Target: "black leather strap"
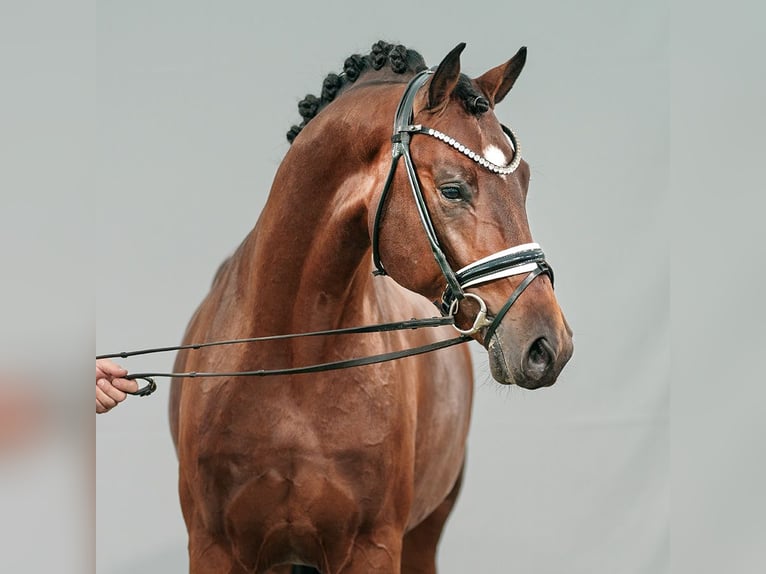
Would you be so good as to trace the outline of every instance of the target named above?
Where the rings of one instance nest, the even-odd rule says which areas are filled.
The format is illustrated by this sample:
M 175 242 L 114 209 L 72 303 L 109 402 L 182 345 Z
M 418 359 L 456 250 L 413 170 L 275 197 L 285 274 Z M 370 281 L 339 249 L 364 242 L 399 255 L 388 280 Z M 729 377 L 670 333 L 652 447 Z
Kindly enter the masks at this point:
M 487 277 L 497 272 L 533 263 L 545 266 L 545 273 L 549 275 L 553 284 L 553 273 L 552 269 L 545 260 L 544 252 L 540 249 L 531 249 L 525 251 L 496 258 L 471 268 L 464 272 L 457 272 L 457 278 L 461 285 L 464 285 L 470 281 Z M 450 308 L 454 299 L 451 289 L 447 287 L 442 296 L 441 302 L 439 307 L 442 314 L 446 314 Z
M 452 290 L 455 298 L 459 299 L 463 299 L 463 292 L 459 282 L 453 270 L 447 261 L 446 256 L 440 247 L 422 191 L 418 181 L 409 151 L 408 142 L 406 142 L 404 150 L 404 157 L 408 175 L 415 200 L 419 216 L 424 229 L 433 255 L 440 268 L 449 288 Z
M 471 268 L 462 273 L 458 271 L 457 276 L 462 285 L 470 281 L 491 275 L 496 272 L 523 265 L 530 263 L 540 263 L 545 262 L 545 256 L 542 249 L 533 249 L 497 258 Z
M 392 162 L 378 202 L 372 233 L 372 253 L 374 269 L 373 274 L 378 276 L 387 274 L 382 263 L 379 250 L 379 232 L 386 201 L 394 178 L 399 159 L 405 153 L 405 145 L 402 141 L 403 132 L 407 140 L 407 155 L 409 155 L 408 145 L 409 139 L 409 134 L 406 129 L 411 122 L 414 100 L 417 93 L 433 71 L 425 69 L 410 80 L 398 105 L 394 120 L 392 143 Z
M 408 177 L 418 213 L 432 252 L 452 293 L 459 299 L 464 296 L 458 280 L 439 244 L 416 173 L 409 149 L 411 134 L 424 132 L 422 126 L 412 125 L 414 100 L 419 90 L 426 82 L 433 70 L 424 70 L 410 80 L 399 103 L 394 121 L 392 164 L 380 197 L 373 226 L 372 246 L 374 270 L 375 275 L 386 275 L 379 253 L 379 232 L 386 199 L 394 177 L 399 158 L 403 156 Z
M 464 343 L 472 340 L 470 336 L 460 335 L 462 336 L 408 349 L 364 357 L 306 366 L 281 369 L 226 372 L 181 372 L 177 373 L 167 372 L 130 373 L 124 378 L 131 379 L 141 379 L 149 381 L 151 385 L 154 385 L 153 377 L 172 378 L 198 378 L 221 377 L 260 377 L 305 374 L 337 370 L 380 363 L 422 354 Z M 142 390 L 132 394 L 139 394 Z
M 435 72 L 435 68 L 421 71 L 410 80 L 400 101 L 397 110 L 394 120 L 393 132 L 395 135 L 405 131 L 412 121 L 414 101 L 417 94 L 420 89 L 426 82 L 429 76 Z
M 342 328 L 300 333 L 275 335 L 208 342 L 182 345 L 151 348 L 131 351 L 97 355 L 95 359 L 127 358 L 134 356 L 183 350 L 198 349 L 208 347 L 261 342 L 308 337 L 347 334 L 358 334 L 378 332 L 386 332 L 453 325 L 455 319 L 451 317 L 430 317 L 432 318 L 417 319 L 363 326 Z
M 207 347 L 280 340 L 296 338 L 344 334 L 356 334 L 416 329 L 421 328 L 454 325 L 454 317 L 431 317 L 433 318 L 418 319 L 364 326 L 299 333 L 246 338 L 182 345 L 151 348 L 126 352 L 97 355 L 95 359 L 121 358 L 181 350 L 193 350 Z M 303 367 L 268 371 L 264 370 L 255 375 L 253 371 L 238 373 L 196 373 L 192 374 L 158 373 L 138 373 L 125 375 L 125 379 L 144 380 L 147 384 L 135 391 L 126 393 L 136 396 L 148 396 L 158 388 L 152 377 L 188 376 L 197 378 L 209 376 L 256 376 L 279 375 L 315 372 L 347 368 L 392 360 L 417 354 L 425 353 L 459 343 L 458 338 L 416 348 L 369 357 Z
M 487 346 L 502 320 L 512 306 L 524 291 L 538 275 L 548 272 L 549 267 L 544 264 L 538 264 L 537 268 L 529 273 L 522 282 L 518 285 L 509 298 L 494 318 L 492 322 L 489 326 L 484 336 L 484 344 Z
M 401 153 L 393 157 L 391 166 L 380 198 L 377 207 L 373 227 L 372 237 L 371 241 L 372 245 L 372 253 L 374 269 L 373 274 L 377 276 L 381 276 L 387 274 L 384 268 L 380 257 L 379 246 L 379 230 L 387 198 L 396 170 Z
M 157 388 L 155 381 L 149 376 L 136 376 L 128 375 L 127 378 L 134 380 L 142 380 L 146 381 L 146 385 L 140 387 L 136 392 L 124 391 L 128 394 L 135 396 L 148 396 L 152 394 Z
M 410 142 L 413 134 L 428 134 L 433 135 L 435 131 L 421 125 L 413 125 L 413 106 L 417 93 L 426 82 L 432 70 L 426 70 L 413 77 L 408 84 L 398 106 L 394 121 L 392 161 L 376 210 L 372 234 L 372 255 L 375 275 L 386 275 L 379 251 L 379 233 L 386 202 L 400 158 L 404 157 L 405 167 L 419 216 L 433 255 L 442 272 L 447 284 L 441 303 L 438 307 L 443 314 L 448 314 L 453 301 L 464 298 L 463 285 L 472 280 L 488 276 L 498 271 L 529 263 L 545 263 L 544 253 L 540 249 L 521 252 L 492 260 L 461 273 L 455 273 L 448 262 L 445 254 L 441 248 L 417 175 L 410 152 Z M 514 149 L 514 156 L 519 155 L 519 146 L 511 130 L 505 126 L 501 125 L 504 132 L 509 138 Z M 462 147 L 451 139 L 447 142 L 456 147 Z M 439 139 L 444 139 L 443 134 L 439 134 Z

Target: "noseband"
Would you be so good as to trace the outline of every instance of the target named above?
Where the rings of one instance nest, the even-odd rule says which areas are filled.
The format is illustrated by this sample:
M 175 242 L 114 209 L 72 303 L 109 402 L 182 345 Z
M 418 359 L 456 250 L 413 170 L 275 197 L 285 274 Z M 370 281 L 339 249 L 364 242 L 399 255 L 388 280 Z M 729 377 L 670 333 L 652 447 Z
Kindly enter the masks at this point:
M 455 272 L 450 266 L 438 240 L 417 175 L 410 151 L 410 141 L 414 134 L 425 134 L 444 142 L 491 172 L 501 175 L 509 175 L 515 171 L 521 160 L 520 146 L 513 132 L 505 126 L 500 125 L 513 146 L 514 156 L 508 167 L 495 164 L 443 133 L 419 124 L 413 125 L 413 104 L 418 91 L 427 81 L 433 70 L 424 70 L 410 80 L 399 103 L 394 121 L 392 157 L 392 163 L 377 208 L 372 233 L 372 252 L 375 275 L 386 275 L 379 253 L 379 233 L 385 203 L 393 181 L 399 159 L 403 157 L 408 177 L 418 213 L 433 255 L 446 281 L 446 286 L 438 306 L 443 316 L 454 316 L 458 313 L 460 302 L 467 298 L 479 304 L 479 311 L 470 329 L 464 330 L 455 327 L 462 335 L 473 335 L 487 326 L 484 341 L 488 344 L 506 313 L 521 294 L 539 274 L 547 274 L 553 284 L 553 272 L 540 246 L 534 242 L 506 249 L 472 263 Z M 465 288 L 524 273 L 528 274 L 516 288 L 503 306 L 491 320 L 488 316 L 486 304 L 477 294 L 465 292 Z

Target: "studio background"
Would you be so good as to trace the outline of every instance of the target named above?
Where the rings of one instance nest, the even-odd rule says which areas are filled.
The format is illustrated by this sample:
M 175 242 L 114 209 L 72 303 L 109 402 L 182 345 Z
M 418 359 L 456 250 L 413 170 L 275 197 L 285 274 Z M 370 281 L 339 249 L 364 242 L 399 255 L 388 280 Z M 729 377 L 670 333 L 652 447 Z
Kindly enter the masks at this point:
M 96 301 L 98 353 L 177 343 L 220 263 L 255 225 L 276 169 L 288 147 L 284 132 L 299 119 L 297 103 L 306 93 L 317 93 L 327 72 L 340 72 L 343 60 L 381 38 L 417 49 L 432 66 L 460 41 L 468 42 L 462 58 L 463 71 L 474 77 L 507 60 L 522 44 L 529 47 L 527 66 L 508 97 L 496 109 L 497 116 L 517 133 L 533 173 L 527 206 L 532 230 L 556 271 L 557 297 L 574 331 L 575 354 L 554 387 L 538 391 L 501 388 L 490 379 L 485 351 L 472 342 L 477 383 L 464 488 L 441 541 L 439 571 L 446 574 L 487 571 L 588 574 L 656 574 L 669 571 L 669 270 L 668 259 L 669 96 L 668 9 L 661 1 L 630 5 L 603 1 L 483 5 L 453 2 L 425 2 L 397 7 L 390 3 L 318 2 L 310 5 L 276 4 L 265 10 L 255 3 L 151 2 L 102 2 L 97 10 L 98 142 L 93 168 L 97 178 L 96 260 L 110 271 L 99 275 Z M 99 574 L 186 571 L 186 536 L 176 492 L 177 464 L 167 423 L 167 381 L 161 379 L 158 392 L 146 399 L 132 398 L 97 421 L 96 563 Z M 131 370 L 169 370 L 173 356 L 123 360 Z

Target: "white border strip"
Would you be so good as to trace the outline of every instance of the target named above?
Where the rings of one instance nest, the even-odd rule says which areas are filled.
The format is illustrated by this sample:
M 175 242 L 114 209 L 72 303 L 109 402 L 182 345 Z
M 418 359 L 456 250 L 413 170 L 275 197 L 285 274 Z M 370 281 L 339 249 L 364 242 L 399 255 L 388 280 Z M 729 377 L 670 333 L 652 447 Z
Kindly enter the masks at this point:
M 483 283 L 530 272 L 537 268 L 538 264 L 536 261 L 529 263 L 499 271 L 490 275 L 480 277 L 461 285 L 462 288 L 466 288 Z
M 540 245 L 537 243 L 527 243 L 512 247 L 488 256 L 474 262 L 462 268 L 455 273 L 457 274 L 461 274 L 477 266 L 507 255 L 510 255 L 525 251 L 536 249 L 540 249 Z M 532 264 L 536 266 L 536 263 Z

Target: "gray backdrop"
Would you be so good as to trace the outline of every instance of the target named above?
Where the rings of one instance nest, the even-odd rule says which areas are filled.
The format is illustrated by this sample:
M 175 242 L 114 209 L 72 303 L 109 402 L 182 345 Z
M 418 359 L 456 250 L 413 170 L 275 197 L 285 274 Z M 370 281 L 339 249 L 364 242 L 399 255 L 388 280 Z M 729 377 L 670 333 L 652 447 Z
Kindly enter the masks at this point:
M 573 3 L 526 2 L 522 5 L 444 2 L 362 4 L 358 2 L 275 3 L 266 10 L 254 2 L 226 3 L 133 1 L 102 3 L 98 10 L 97 82 L 98 145 L 93 165 L 98 187 L 95 257 L 107 270 L 97 280 L 97 353 L 176 343 L 219 264 L 252 228 L 265 201 L 273 174 L 286 150 L 285 131 L 299 119 L 296 102 L 307 93 L 316 93 L 326 72 L 339 71 L 344 58 L 382 38 L 416 48 L 434 65 L 459 41 L 467 41 L 463 70 L 474 76 L 508 59 L 522 45 L 529 46 L 528 66 L 497 114 L 519 134 L 533 172 L 528 207 L 534 238 L 542 244 L 557 273 L 557 296 L 575 332 L 575 355 L 554 387 L 537 392 L 501 388 L 490 380 L 484 350 L 474 346 L 477 387 L 465 486 L 442 542 L 438 561 L 443 573 L 491 571 L 586 574 L 661 573 L 670 569 L 669 484 L 669 115 L 669 17 L 664 2 L 621 3 L 595 0 Z M 97 421 L 97 571 L 104 574 L 182 572 L 186 568 L 185 531 L 176 494 L 177 467 L 167 425 L 167 385 L 164 379 L 154 397 L 133 399 Z M 172 356 L 136 359 L 123 363 L 135 370 L 170 369 Z

